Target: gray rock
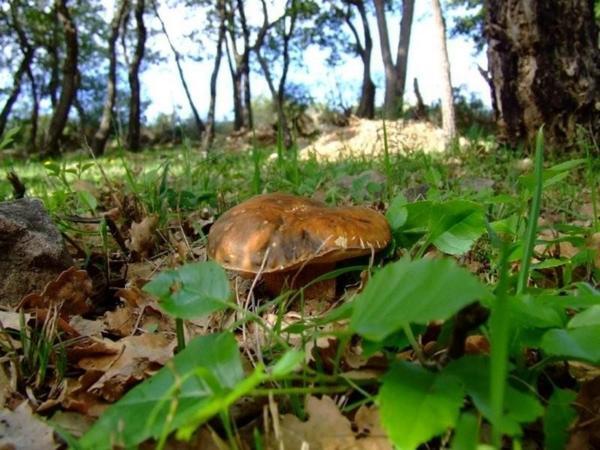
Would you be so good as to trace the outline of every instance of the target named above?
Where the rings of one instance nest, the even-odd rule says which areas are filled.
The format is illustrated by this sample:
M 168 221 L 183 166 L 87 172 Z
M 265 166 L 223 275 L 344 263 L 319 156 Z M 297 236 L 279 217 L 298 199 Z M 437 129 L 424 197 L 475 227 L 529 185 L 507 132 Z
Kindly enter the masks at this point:
M 0 202 L 0 306 L 15 306 L 25 294 L 35 291 L 41 291 L 48 282 L 53 280 L 64 270 L 74 264 L 67 251 L 60 233 L 52 221 L 41 202 L 36 199 L 23 198 L 15 201 L 5 202 Z

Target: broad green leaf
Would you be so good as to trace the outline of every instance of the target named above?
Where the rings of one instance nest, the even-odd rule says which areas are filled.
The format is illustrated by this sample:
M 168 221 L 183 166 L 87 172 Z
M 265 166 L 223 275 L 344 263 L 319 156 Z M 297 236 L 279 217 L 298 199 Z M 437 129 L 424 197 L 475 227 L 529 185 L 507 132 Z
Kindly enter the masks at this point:
M 212 261 L 187 264 L 175 270 L 163 271 L 151 281 L 144 286 L 144 290 L 158 297 L 162 308 L 174 317 L 186 319 L 197 318 L 227 308 L 231 294 L 227 275 L 221 267 Z
M 556 389 L 550 397 L 544 418 L 544 448 L 548 450 L 561 450 L 565 448 L 569 437 L 569 427 L 575 419 L 577 415 L 572 405 L 576 398 L 576 393 L 570 390 Z
M 463 413 L 459 419 L 452 442 L 451 450 L 476 450 L 479 442 L 479 426 L 477 417 L 470 413 Z
M 444 202 L 435 205 L 430 217 L 430 240 L 438 249 L 445 253 L 455 255 L 462 254 L 468 251 L 476 240 L 485 232 L 485 216 L 483 210 L 478 204 L 471 202 L 459 200 Z
M 600 326 L 600 305 L 594 305 L 589 308 L 581 312 L 573 317 L 569 322 L 567 328 L 577 328 L 589 326 Z
M 194 339 L 164 367 L 152 377 L 131 390 L 116 403 L 109 407 L 79 442 L 83 448 L 98 450 L 111 449 L 117 446 L 134 446 L 150 438 L 158 438 L 164 431 L 170 432 L 186 423 L 194 415 L 212 403 L 215 398 L 223 398 L 243 380 L 244 375 L 236 341 L 231 333 L 201 336 Z
M 413 364 L 402 362 L 396 365 L 384 376 L 383 381 L 379 394 L 379 401 L 382 424 L 389 437 L 398 449 L 412 450 L 455 425 L 463 402 L 464 393 L 463 388 L 459 380 L 442 372 L 437 374 L 426 370 Z
M 600 364 L 600 325 L 569 329 L 553 329 L 546 332 L 542 338 L 541 348 L 549 355 L 559 357 L 566 359 L 581 360 L 589 362 L 593 364 Z
M 402 195 L 398 195 L 392 200 L 390 205 L 385 215 L 393 232 L 402 227 L 405 224 L 408 217 L 408 212 L 406 206 L 407 202 L 406 198 Z
M 466 392 L 471 398 L 477 408 L 486 419 L 491 419 L 491 404 L 490 369 L 489 358 L 481 356 L 466 356 L 458 360 L 451 362 L 443 371 L 459 378 L 464 384 Z M 542 415 L 544 410 L 537 398 L 531 393 L 516 389 L 511 385 L 507 385 L 504 402 L 505 410 L 501 425 L 503 433 L 513 436 L 521 435 L 521 428 L 520 424 L 532 422 Z
M 508 299 L 511 318 L 511 325 L 523 328 L 554 328 L 563 327 L 565 322 L 562 315 L 558 312 L 557 308 L 541 302 L 537 297 L 529 295 L 520 295 L 522 296 L 509 297 Z
M 433 320 L 445 320 L 449 318 L 463 307 L 490 294 L 485 286 L 466 270 L 457 266 L 453 261 L 442 259 L 438 260 L 424 259 L 412 262 L 405 259 L 387 265 L 375 274 L 355 300 L 351 321 L 351 329 L 369 340 L 379 341 L 399 330 L 407 323 L 426 324 Z

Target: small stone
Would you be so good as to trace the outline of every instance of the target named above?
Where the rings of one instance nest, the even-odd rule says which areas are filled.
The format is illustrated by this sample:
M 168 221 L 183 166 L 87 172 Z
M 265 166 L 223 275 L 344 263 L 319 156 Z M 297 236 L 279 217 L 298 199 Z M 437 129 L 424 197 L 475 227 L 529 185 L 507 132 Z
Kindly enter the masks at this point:
M 0 283 L 0 306 L 15 306 L 23 296 L 32 292 L 43 290 L 46 284 L 54 279 L 62 272 L 74 264 L 66 249 L 60 232 L 52 221 L 40 200 L 24 198 L 18 200 L 0 203 L 0 271 L 2 275 Z

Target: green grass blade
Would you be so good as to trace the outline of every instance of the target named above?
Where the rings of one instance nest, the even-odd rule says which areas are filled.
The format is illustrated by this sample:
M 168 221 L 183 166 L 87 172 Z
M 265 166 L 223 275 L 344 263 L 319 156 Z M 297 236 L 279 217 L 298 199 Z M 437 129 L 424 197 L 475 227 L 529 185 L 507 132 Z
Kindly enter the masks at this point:
M 527 228 L 524 238 L 525 240 L 521 268 L 518 279 L 517 290 L 517 294 L 522 294 L 527 285 L 533 252 L 537 231 L 537 224 L 539 216 L 543 186 L 543 157 L 544 145 L 543 128 L 540 128 L 536 136 L 536 144 L 534 168 L 535 183 Z

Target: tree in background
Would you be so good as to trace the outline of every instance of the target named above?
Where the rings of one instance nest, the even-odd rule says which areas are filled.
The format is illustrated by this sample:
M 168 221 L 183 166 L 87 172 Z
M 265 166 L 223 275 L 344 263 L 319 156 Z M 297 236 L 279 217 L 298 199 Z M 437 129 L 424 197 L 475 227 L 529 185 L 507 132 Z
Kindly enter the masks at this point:
M 109 66 L 107 80 L 106 97 L 99 125 L 92 142 L 92 150 L 95 155 L 99 155 L 103 154 L 110 132 L 113 117 L 117 87 L 117 61 L 116 46 L 119 35 L 119 31 L 121 27 L 129 5 L 128 0 L 120 0 L 116 6 L 114 15 L 111 24 L 107 50 L 109 62 Z
M 31 74 L 31 66 L 35 52 L 34 47 L 31 45 L 19 18 L 20 15 L 16 1 L 12 1 L 9 6 L 9 15 L 0 9 L 0 18 L 8 28 L 15 31 L 18 39 L 18 45 L 21 55 L 21 59 L 17 69 L 13 76 L 13 84 L 3 107 L 0 113 L 0 136 L 4 133 L 8 117 L 21 92 L 21 87 L 24 76 Z
M 285 13 L 270 27 L 263 46 L 256 48 L 255 52 L 272 97 L 273 108 L 277 115 L 278 129 L 286 147 L 290 147 L 292 140 L 289 119 L 286 114 L 285 105 L 287 98 L 286 90 L 289 68 L 295 53 L 299 59 L 308 44 L 307 34 L 314 32 L 313 23 L 308 21 L 315 16 L 318 10 L 318 5 L 310 0 L 286 0 Z M 262 0 L 263 13 L 266 18 L 267 13 L 265 0 Z M 275 78 L 278 71 L 278 79 Z
M 382 58 L 384 66 L 385 74 L 384 116 L 389 119 L 397 117 L 402 110 L 403 97 L 406 81 L 406 76 L 408 55 L 414 10 L 414 0 L 402 0 L 402 14 L 400 24 L 400 34 L 395 63 L 392 56 L 385 9 L 385 0 L 373 0 L 375 6 Z
M 127 148 L 132 151 L 140 151 L 141 111 L 140 86 L 139 76 L 141 63 L 144 57 L 147 32 L 144 20 L 145 6 L 145 0 L 136 0 L 134 12 L 135 24 L 135 43 L 133 55 L 128 62 L 128 78 L 130 90 L 129 113 L 127 140 Z M 128 60 L 125 39 L 122 39 L 124 49 L 124 53 Z M 126 17 L 124 24 L 129 22 Z M 126 36 L 124 31 L 123 36 Z
M 485 35 L 488 46 L 487 53 L 500 135 L 503 140 L 513 146 L 525 141 L 531 142 L 538 128 L 544 124 L 547 139 L 555 148 L 575 142 L 578 124 L 583 126 L 598 138 L 600 131 L 600 52 L 598 46 L 598 31 L 594 14 L 594 2 L 590 0 L 558 0 L 554 2 L 546 2 L 535 0 L 485 0 Z
M 60 94 L 53 112 L 48 131 L 46 137 L 43 153 L 54 156 L 60 154 L 60 140 L 68 118 L 69 112 L 76 94 L 79 82 L 78 59 L 79 43 L 78 45 L 77 29 L 67 5 L 67 0 L 55 0 L 54 6 L 56 14 L 62 26 L 65 42 L 66 49 L 62 69 L 62 78 Z
M 451 79 L 451 74 L 446 41 L 446 28 L 441 6 L 440 0 L 431 0 L 435 28 L 435 32 L 438 42 L 440 70 L 439 71 L 443 89 L 441 100 L 442 120 L 444 133 L 447 145 L 451 143 L 456 137 L 456 122 Z
M 200 137 L 205 131 L 206 127 L 192 98 L 183 70 L 181 63 L 182 56 L 180 53 L 175 47 L 169 35 L 165 24 L 160 15 L 156 4 L 156 0 L 150 0 L 154 13 L 160 24 L 163 33 L 173 54 L 179 77 L 187 100 L 190 107 L 196 128 Z
M 210 79 L 210 98 L 206 122 L 206 130 L 202 144 L 202 149 L 207 152 L 212 145 L 215 133 L 215 114 L 217 90 L 217 82 L 223 51 L 223 44 L 226 38 L 226 21 L 225 0 L 217 0 L 215 9 L 212 14 L 212 18 L 211 22 L 217 24 L 216 29 L 217 35 L 216 48 L 212 73 Z M 212 27 L 213 34 L 216 28 Z
M 369 22 L 369 12 L 370 3 L 363 0 L 337 0 L 329 2 L 329 8 L 322 10 L 316 21 L 315 27 L 319 29 L 320 33 L 313 33 L 312 37 L 314 42 L 321 47 L 329 50 L 328 64 L 334 66 L 340 63 L 345 55 L 350 54 L 360 56 L 363 72 L 359 101 L 355 113 L 358 117 L 373 118 L 375 111 L 375 99 L 376 87 L 371 76 L 371 61 L 373 44 Z M 352 39 L 346 34 L 339 32 L 346 27 L 350 32 Z M 362 33 L 358 30 L 362 28 Z
M 262 23 L 258 27 L 254 34 L 247 19 L 244 0 L 226 0 L 226 15 L 227 19 L 226 26 L 227 33 L 226 46 L 226 52 L 233 85 L 234 123 L 234 129 L 239 130 L 243 128 L 253 128 L 250 82 L 250 55 L 263 45 L 268 30 L 274 22 L 270 21 L 263 0 L 261 0 Z M 252 34 L 255 38 L 251 40 Z

